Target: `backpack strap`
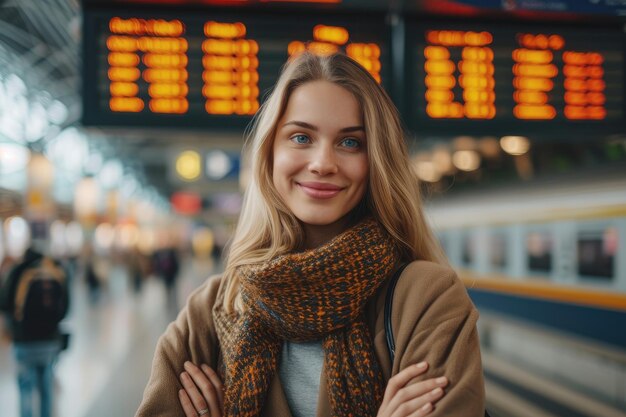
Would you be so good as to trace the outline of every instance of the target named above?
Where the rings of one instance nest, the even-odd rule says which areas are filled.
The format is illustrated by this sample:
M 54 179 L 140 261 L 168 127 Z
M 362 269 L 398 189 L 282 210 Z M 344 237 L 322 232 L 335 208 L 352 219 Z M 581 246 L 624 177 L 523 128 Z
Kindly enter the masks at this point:
M 384 326 L 388 351 L 389 352 L 390 362 L 392 365 L 395 357 L 395 343 L 393 334 L 391 317 L 394 291 L 399 278 L 406 267 L 409 263 L 405 263 L 398 268 L 390 280 L 386 295 L 384 311 Z M 484 415 L 486 417 L 491 417 L 486 409 Z
M 403 271 L 409 263 L 404 263 L 397 269 L 391 278 L 388 287 L 385 301 L 384 314 L 384 324 L 387 346 L 390 358 L 390 362 L 392 365 L 395 357 L 395 343 L 393 333 L 391 317 L 393 301 L 393 296 L 397 282 Z

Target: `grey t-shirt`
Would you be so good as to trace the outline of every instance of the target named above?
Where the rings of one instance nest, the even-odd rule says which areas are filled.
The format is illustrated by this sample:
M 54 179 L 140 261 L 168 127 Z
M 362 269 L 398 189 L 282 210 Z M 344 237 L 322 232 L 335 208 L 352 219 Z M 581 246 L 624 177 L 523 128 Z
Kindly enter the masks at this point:
M 285 341 L 282 351 L 278 369 L 280 378 L 291 413 L 295 417 L 316 417 L 320 380 L 324 357 L 321 340 L 312 342 L 298 343 Z

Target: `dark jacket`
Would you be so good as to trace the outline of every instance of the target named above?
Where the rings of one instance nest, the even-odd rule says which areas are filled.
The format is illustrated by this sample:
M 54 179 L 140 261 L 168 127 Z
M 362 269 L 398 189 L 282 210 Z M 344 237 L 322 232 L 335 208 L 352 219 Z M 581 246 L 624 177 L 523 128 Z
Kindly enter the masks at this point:
M 24 255 L 23 260 L 12 269 L 10 270 L 4 283 L 0 289 L 0 311 L 6 313 L 14 341 L 18 342 L 41 341 L 61 338 L 58 321 L 67 314 L 69 303 L 69 293 L 66 279 L 63 288 L 64 306 L 59 316 L 59 320 L 47 321 L 27 325 L 17 320 L 14 315 L 16 294 L 21 280 L 25 277 L 24 273 L 38 262 L 43 260 L 43 255 L 29 248 Z M 62 269 L 67 278 L 67 272 L 58 262 L 54 261 L 55 266 Z

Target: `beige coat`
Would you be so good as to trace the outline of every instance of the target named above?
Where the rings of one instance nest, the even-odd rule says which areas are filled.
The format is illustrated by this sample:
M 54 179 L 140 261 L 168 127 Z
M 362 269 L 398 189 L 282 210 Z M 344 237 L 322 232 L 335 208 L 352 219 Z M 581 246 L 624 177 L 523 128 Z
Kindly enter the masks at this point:
M 450 381 L 444 397 L 437 403 L 431 416 L 482 417 L 484 412 L 484 386 L 476 322 L 479 315 L 471 302 L 463 285 L 452 270 L 430 262 L 415 261 L 404 270 L 395 289 L 392 311 L 392 323 L 396 346 L 395 363 L 390 364 L 384 329 L 384 308 L 387 283 L 384 284 L 366 308 L 366 317 L 374 339 L 374 347 L 386 380 L 411 364 L 427 360 L 430 369 L 419 380 L 445 375 Z M 178 379 L 186 360 L 199 364 L 204 363 L 215 368 L 218 354 L 218 344 L 211 312 L 221 284 L 219 276 L 210 279 L 190 296 L 186 306 L 161 337 L 156 348 L 151 375 L 136 417 L 185 416 L 176 393 L 182 387 Z M 268 417 L 291 417 L 278 375 L 272 381 L 262 415 Z M 326 391 L 326 379 L 322 371 L 317 413 L 318 417 L 330 416 L 329 400 Z

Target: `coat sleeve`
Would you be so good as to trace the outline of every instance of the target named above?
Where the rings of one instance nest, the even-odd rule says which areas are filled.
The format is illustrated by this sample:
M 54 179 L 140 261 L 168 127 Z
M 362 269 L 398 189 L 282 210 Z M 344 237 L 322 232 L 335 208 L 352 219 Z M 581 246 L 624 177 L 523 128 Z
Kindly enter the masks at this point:
M 478 313 L 471 301 L 463 284 L 452 269 L 428 262 L 418 261 L 411 264 L 406 268 L 395 289 L 392 318 L 394 333 L 398 328 L 396 339 L 396 356 L 391 373 L 395 374 L 410 365 L 425 361 L 430 365 L 427 372 L 414 381 L 442 376 L 446 376 L 449 380 L 444 397 L 436 403 L 433 411 L 429 416 L 451 416 L 480 417 L 484 416 L 485 398 L 479 340 L 476 327 Z
M 178 399 L 178 390 L 182 388 L 179 377 L 184 370 L 184 361 L 190 361 L 196 364 L 207 364 L 215 369 L 217 364 L 218 344 L 212 317 L 212 308 L 216 298 L 220 282 L 219 277 L 211 277 L 204 284 L 191 294 L 186 304 L 174 322 L 170 323 L 165 332 L 158 341 L 152 364 L 152 371 L 141 402 L 135 417 L 157 417 L 162 416 L 172 417 L 185 415 Z

